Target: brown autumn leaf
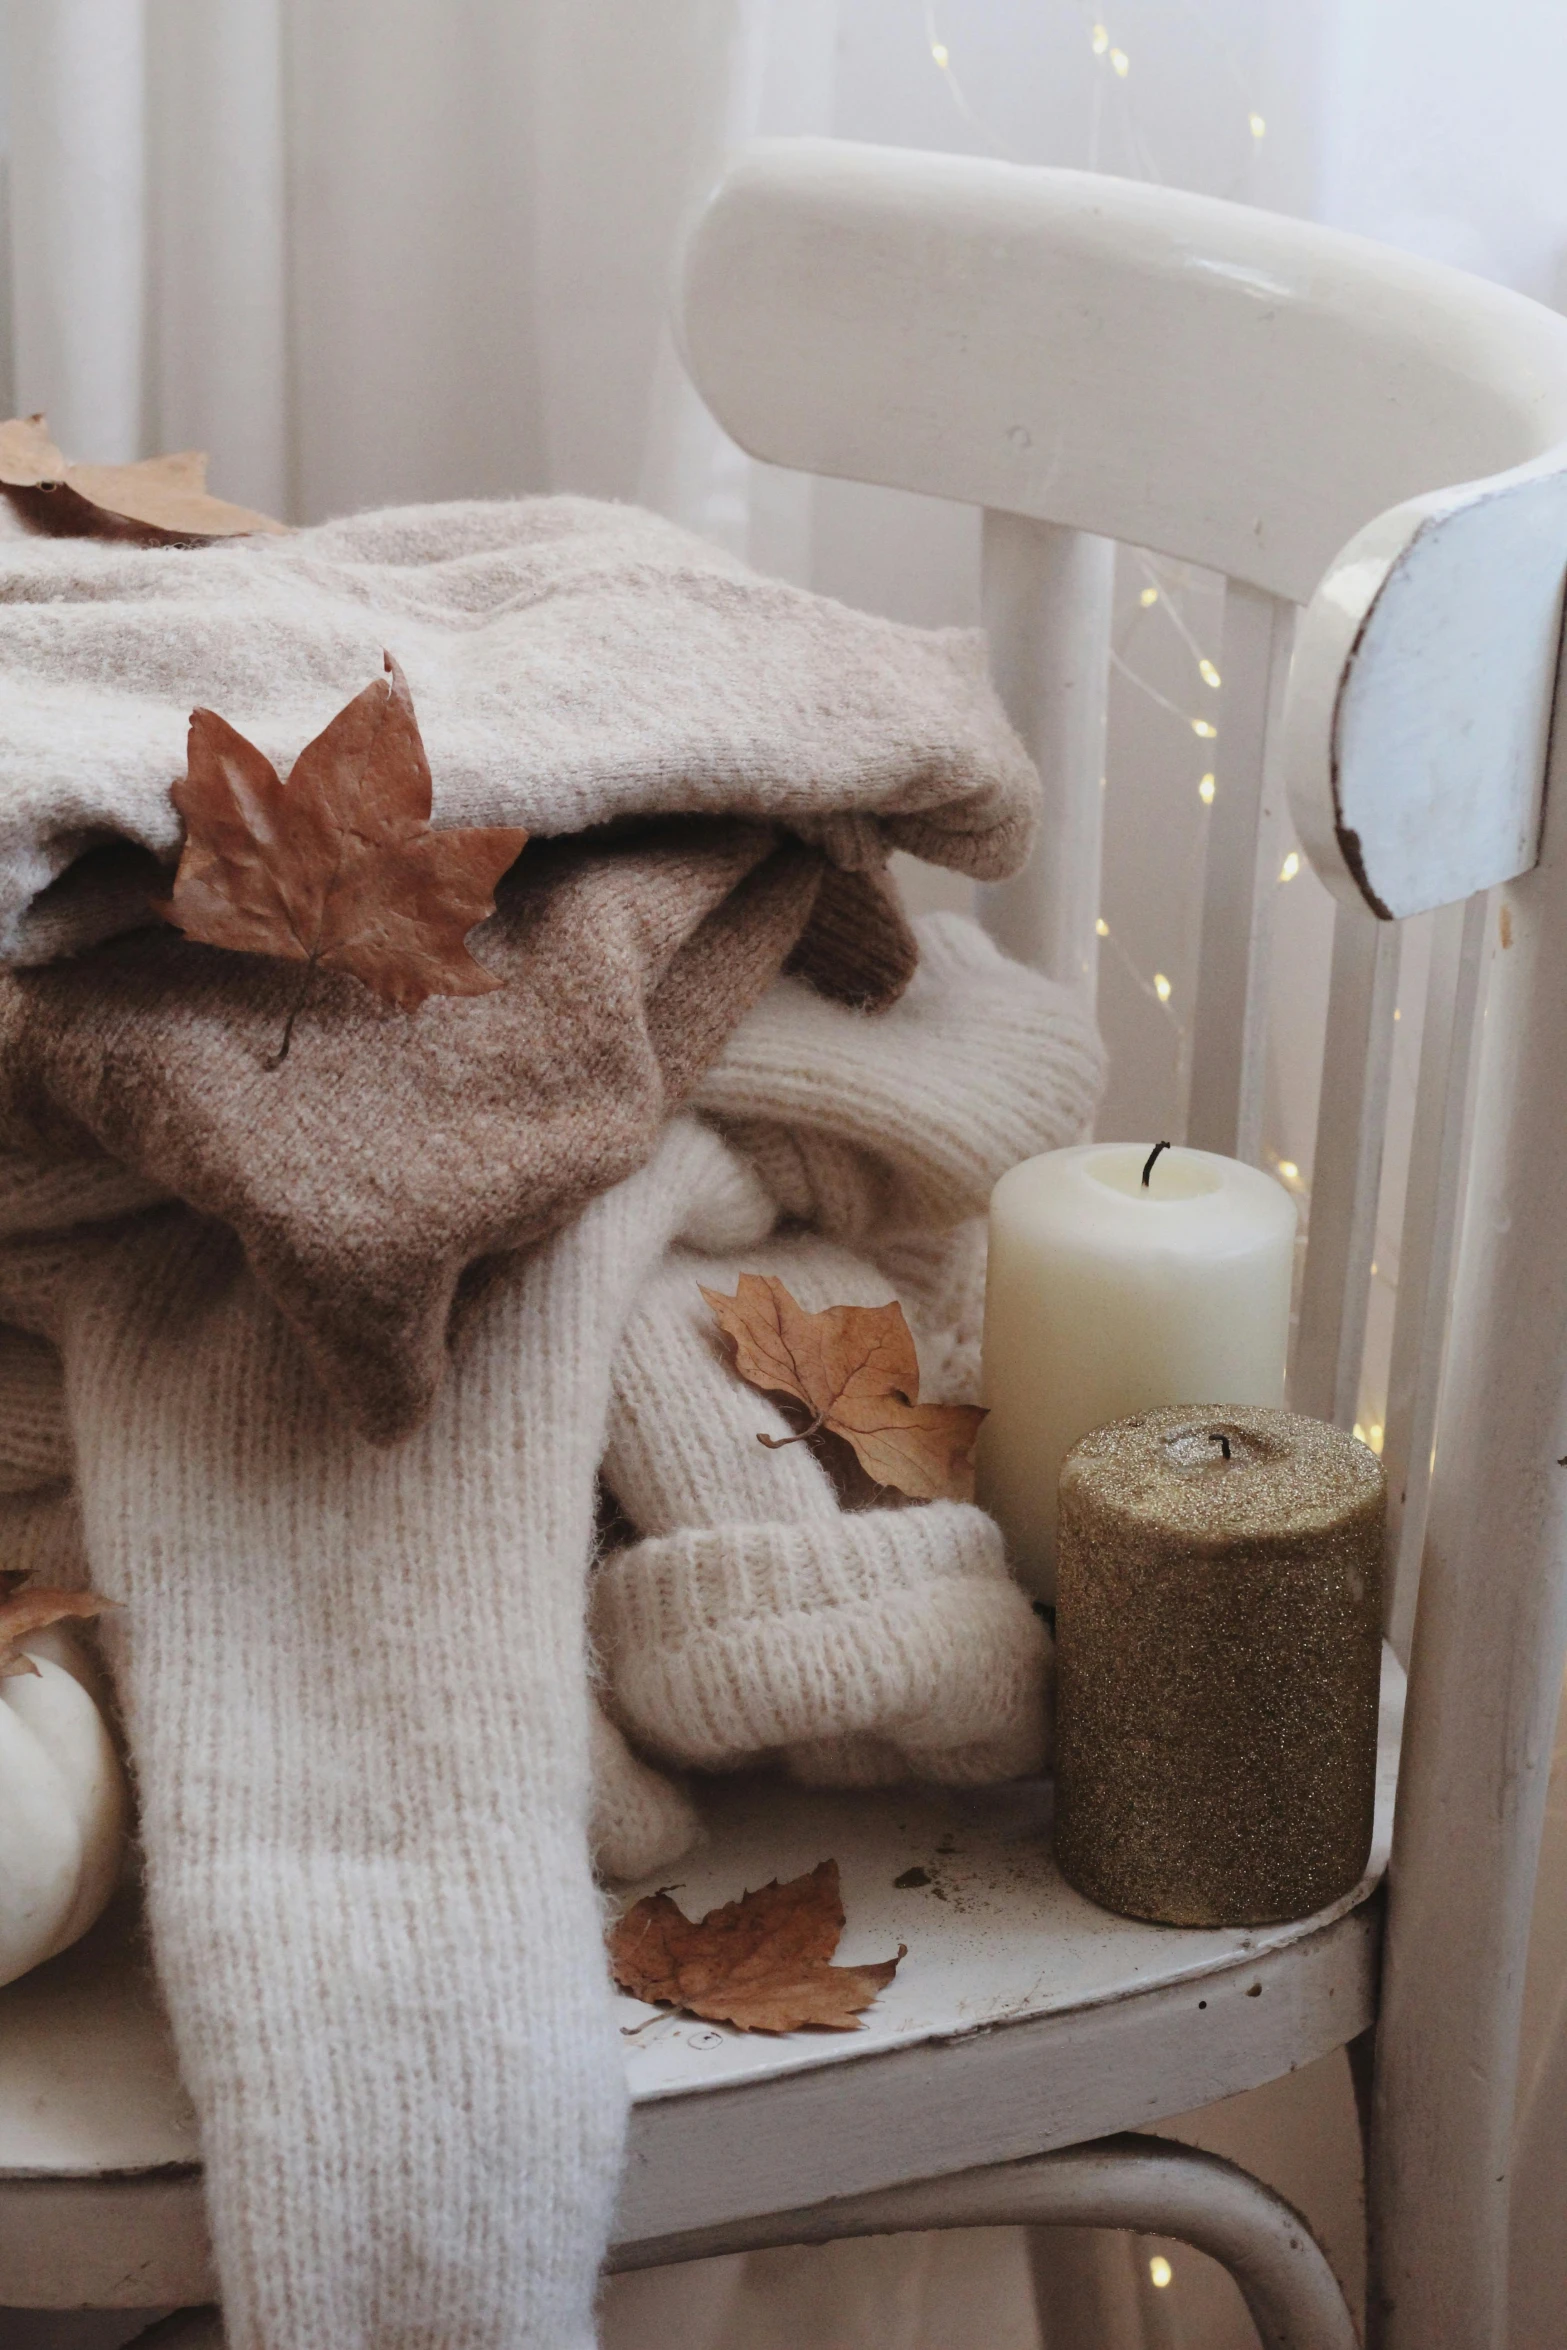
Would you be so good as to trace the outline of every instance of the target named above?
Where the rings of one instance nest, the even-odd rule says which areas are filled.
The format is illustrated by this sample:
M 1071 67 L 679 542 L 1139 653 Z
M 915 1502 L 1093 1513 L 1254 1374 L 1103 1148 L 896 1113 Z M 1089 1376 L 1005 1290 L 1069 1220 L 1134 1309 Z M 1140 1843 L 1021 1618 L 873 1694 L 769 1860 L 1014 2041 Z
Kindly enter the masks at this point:
M 973 1497 L 973 1449 L 985 1411 L 981 1407 L 920 1404 L 917 1352 L 901 1306 L 895 1300 L 877 1308 L 838 1306 L 812 1313 L 801 1307 L 778 1277 L 742 1273 L 733 1299 L 703 1287 L 702 1294 L 734 1349 L 735 1367 L 746 1381 L 764 1392 L 791 1396 L 812 1414 L 810 1425 L 793 1438 L 758 1437 L 768 1447 L 801 1440 L 824 1429 L 847 1440 L 871 1480 L 919 1499 Z
M 608 1939 L 612 1970 L 619 1988 L 651 2004 L 672 2006 L 702 2020 L 730 2023 L 740 2030 L 783 2033 L 806 2028 L 858 2030 L 857 2016 L 893 1978 L 906 1946 L 892 1959 L 856 1967 L 830 1964 L 845 1924 L 837 1863 L 830 1859 L 798 1878 L 751 1891 L 692 1922 L 665 1891 L 638 1900 L 611 1928 Z
M 38 1673 L 37 1664 L 21 1650 L 20 1643 L 32 1634 L 62 1620 L 94 1618 L 111 1603 L 94 1595 L 39 1586 L 15 1589 L 15 1576 L 7 1573 L 0 1584 L 0 1680 Z
M 67 460 L 51 440 L 43 414 L 0 422 L 0 486 L 23 521 L 46 535 L 109 537 L 150 545 L 191 543 L 256 533 L 284 533 L 288 526 L 270 517 L 215 498 L 205 488 L 207 458 L 204 452 L 184 451 L 121 465 L 77 464 Z
M 351 973 L 389 1005 L 410 1013 L 433 994 L 473 997 L 503 984 L 468 953 L 465 937 L 494 907 L 494 889 L 529 837 L 521 828 L 433 829 L 431 779 L 409 691 L 398 664 L 386 654 L 387 679 L 377 680 L 347 704 L 295 759 L 286 785 L 263 753 L 214 712 L 198 708 L 191 715 L 186 776 L 173 785 L 173 798 L 188 830 L 171 897 L 155 909 L 188 937 L 220 947 L 304 964 L 304 974 L 274 1066 L 283 1059 L 310 979 L 317 967 Z

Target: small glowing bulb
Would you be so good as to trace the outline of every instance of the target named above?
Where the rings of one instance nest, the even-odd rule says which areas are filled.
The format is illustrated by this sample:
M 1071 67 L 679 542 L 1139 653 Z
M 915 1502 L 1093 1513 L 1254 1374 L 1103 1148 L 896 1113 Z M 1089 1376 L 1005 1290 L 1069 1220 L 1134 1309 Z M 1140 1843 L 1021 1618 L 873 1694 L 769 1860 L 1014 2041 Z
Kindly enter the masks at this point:
M 943 43 L 933 42 L 931 46 L 931 55 L 938 67 L 945 70 L 949 62 L 949 50 Z
M 1260 141 L 1266 135 L 1266 123 L 1264 118 L 1260 113 L 1253 111 L 1249 117 L 1249 126 L 1254 140 Z
M 1278 1165 L 1278 1172 L 1280 1176 L 1287 1184 L 1297 1182 L 1299 1178 L 1300 1172 L 1297 1164 L 1291 1160 L 1279 1160 Z
M 1092 30 L 1092 49 L 1095 56 L 1103 56 L 1109 48 L 1109 36 L 1106 26 L 1097 23 Z
M 1171 995 L 1171 984 L 1167 976 L 1162 973 L 1155 973 L 1153 983 L 1156 994 L 1161 1003 L 1168 1003 Z
M 1149 2272 L 1151 2283 L 1157 2288 L 1167 2288 L 1172 2280 L 1172 2269 L 1168 2260 L 1160 2255 L 1153 2255 L 1149 2262 Z
M 1395 1024 L 1401 1020 L 1401 1008 L 1395 1007 L 1393 1017 Z
M 1216 778 L 1212 772 L 1203 775 L 1198 786 L 1199 796 L 1204 805 L 1212 805 L 1216 790 Z
M 1124 79 L 1129 72 L 1130 59 L 1123 50 L 1115 49 L 1110 52 L 1110 62 L 1117 76 Z
M 1203 719 L 1193 719 L 1191 722 L 1192 730 L 1198 737 L 1207 740 L 1216 739 L 1218 730 L 1212 723 Z
M 1299 874 L 1301 862 L 1298 852 L 1292 849 L 1285 857 L 1280 869 L 1279 879 L 1283 884 L 1291 881 Z
M 1146 610 L 1158 602 L 1159 592 L 1155 586 L 1148 586 L 1141 592 L 1139 600 L 1142 607 Z
M 1217 689 L 1221 686 L 1221 676 L 1215 665 L 1208 658 L 1201 658 L 1198 663 L 1199 674 L 1210 688 Z
M 1380 1455 L 1383 1447 L 1384 1437 L 1384 1429 L 1381 1423 L 1372 1423 L 1368 1433 L 1369 1444 L 1374 1453 Z
M 1101 938 L 1109 937 L 1109 925 L 1102 916 L 1096 919 L 1095 927 L 1096 935 Z
M 1374 1278 L 1378 1277 L 1379 1267 L 1377 1262 L 1373 1261 L 1370 1268 L 1371 1277 Z

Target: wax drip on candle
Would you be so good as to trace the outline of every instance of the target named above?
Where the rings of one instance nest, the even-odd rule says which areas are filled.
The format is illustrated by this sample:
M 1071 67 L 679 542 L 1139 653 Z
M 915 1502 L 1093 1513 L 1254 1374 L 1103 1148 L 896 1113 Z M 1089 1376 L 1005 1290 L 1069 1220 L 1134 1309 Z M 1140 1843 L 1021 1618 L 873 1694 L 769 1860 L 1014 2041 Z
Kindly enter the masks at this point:
M 1144 1189 L 1149 1187 L 1151 1173 L 1160 1154 L 1172 1147 L 1168 1141 L 1160 1141 L 1155 1144 L 1146 1161 L 1142 1171 L 1141 1182 Z

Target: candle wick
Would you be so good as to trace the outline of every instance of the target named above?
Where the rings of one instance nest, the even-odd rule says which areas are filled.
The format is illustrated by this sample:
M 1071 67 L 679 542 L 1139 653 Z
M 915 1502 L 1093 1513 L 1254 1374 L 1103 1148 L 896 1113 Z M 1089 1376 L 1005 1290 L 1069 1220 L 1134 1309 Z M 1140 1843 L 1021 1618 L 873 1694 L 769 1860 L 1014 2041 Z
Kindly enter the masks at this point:
M 1210 1441 L 1218 1444 L 1221 1448 L 1224 1459 L 1228 1461 L 1232 1456 L 1232 1448 L 1228 1436 L 1215 1432 L 1210 1432 Z
M 1149 1187 L 1151 1173 L 1160 1154 L 1171 1147 L 1168 1141 L 1159 1141 L 1154 1146 L 1143 1167 L 1141 1181 L 1144 1188 Z

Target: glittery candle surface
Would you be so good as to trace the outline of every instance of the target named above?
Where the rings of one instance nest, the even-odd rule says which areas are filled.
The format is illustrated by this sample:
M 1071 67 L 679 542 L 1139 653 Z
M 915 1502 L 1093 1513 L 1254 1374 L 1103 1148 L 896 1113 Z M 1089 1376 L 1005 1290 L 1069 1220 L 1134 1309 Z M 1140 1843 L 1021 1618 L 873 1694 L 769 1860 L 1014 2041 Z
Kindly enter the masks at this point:
M 1069 1883 L 1106 1908 L 1143 1920 L 1203 1926 L 1273 1922 L 1307 1915 L 1350 1890 L 1363 1872 L 1371 1839 L 1376 1757 L 1385 1481 L 1380 1461 L 1356 1439 L 1320 1421 L 1262 1408 L 1189 1406 L 1154 1411 L 1095 1430 L 1069 1452 L 1060 1481 L 1056 1858 Z

